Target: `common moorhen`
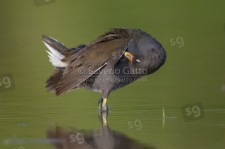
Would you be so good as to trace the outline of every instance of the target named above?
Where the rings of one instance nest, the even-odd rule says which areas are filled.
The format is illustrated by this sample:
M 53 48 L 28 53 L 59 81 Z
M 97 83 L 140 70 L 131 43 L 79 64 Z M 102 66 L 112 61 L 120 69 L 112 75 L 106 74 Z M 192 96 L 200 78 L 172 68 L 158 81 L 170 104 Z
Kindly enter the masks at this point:
M 166 57 L 166 52 L 160 43 L 150 35 L 140 29 L 118 28 L 114 28 L 100 36 L 95 40 L 89 44 L 85 45 L 83 44 L 73 48 L 68 48 L 54 39 L 48 36 L 42 35 L 42 40 L 49 50 L 48 52 L 50 61 L 55 68 L 54 73 L 48 78 L 46 88 L 50 91 L 55 92 L 57 96 L 68 91 L 77 89 L 82 87 L 102 94 L 101 98 L 99 101 L 99 106 L 100 110 L 104 111 L 108 110 L 106 105 L 107 99 L 111 91 L 118 89 L 125 86 L 143 76 L 151 74 L 157 70 L 165 63 Z

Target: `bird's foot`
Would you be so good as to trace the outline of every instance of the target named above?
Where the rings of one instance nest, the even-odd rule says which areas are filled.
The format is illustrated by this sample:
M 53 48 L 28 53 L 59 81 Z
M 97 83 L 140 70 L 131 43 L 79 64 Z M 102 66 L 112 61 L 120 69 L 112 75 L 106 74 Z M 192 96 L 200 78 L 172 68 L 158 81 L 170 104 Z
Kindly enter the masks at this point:
M 102 105 L 101 107 L 101 111 L 104 112 L 108 112 L 108 106 L 106 105 Z
M 99 111 L 106 112 L 108 112 L 107 102 L 107 98 L 101 99 L 103 98 L 99 99 L 98 104 Z

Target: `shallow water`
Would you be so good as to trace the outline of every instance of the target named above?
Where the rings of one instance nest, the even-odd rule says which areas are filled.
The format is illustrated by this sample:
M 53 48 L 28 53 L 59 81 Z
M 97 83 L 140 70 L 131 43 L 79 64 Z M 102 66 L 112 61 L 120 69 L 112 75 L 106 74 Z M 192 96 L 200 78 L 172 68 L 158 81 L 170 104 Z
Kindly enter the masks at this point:
M 107 119 L 109 128 L 150 147 L 161 149 L 184 149 L 188 148 L 199 149 L 205 149 L 212 148 L 221 149 L 225 148 L 225 66 L 224 51 L 225 45 L 224 38 L 225 34 L 224 21 L 225 13 L 224 6 L 225 2 L 213 2 L 199 1 L 195 2 L 159 1 L 131 1 L 127 2 L 115 1 L 111 2 L 101 1 L 93 1 L 78 2 L 66 0 L 49 4 L 38 2 L 35 7 L 34 1 L 23 0 L 25 1 L 0 1 L 0 8 L 0 80 L 0 149 L 33 149 L 37 148 L 48 149 L 53 147 L 47 137 L 48 129 L 75 127 L 86 130 L 101 129 L 102 125 L 98 117 L 97 104 L 100 94 L 81 89 L 57 97 L 52 93 L 47 93 L 44 87 L 45 81 L 52 72 L 53 68 L 48 60 L 46 48 L 41 41 L 41 34 L 52 36 L 70 47 L 83 43 L 88 43 L 112 27 L 126 27 L 139 28 L 149 33 L 157 39 L 166 49 L 168 58 L 164 66 L 155 73 L 110 94 L 108 104 L 110 110 Z

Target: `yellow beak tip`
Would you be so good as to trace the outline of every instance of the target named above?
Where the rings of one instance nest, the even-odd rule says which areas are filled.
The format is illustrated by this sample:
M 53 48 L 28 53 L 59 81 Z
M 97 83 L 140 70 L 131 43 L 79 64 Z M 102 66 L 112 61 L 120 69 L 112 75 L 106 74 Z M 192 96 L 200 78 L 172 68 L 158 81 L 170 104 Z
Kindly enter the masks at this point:
M 130 52 L 125 52 L 124 54 L 127 59 L 128 57 L 128 59 L 132 65 L 133 60 L 133 56 L 134 58 L 133 54 L 129 53 Z

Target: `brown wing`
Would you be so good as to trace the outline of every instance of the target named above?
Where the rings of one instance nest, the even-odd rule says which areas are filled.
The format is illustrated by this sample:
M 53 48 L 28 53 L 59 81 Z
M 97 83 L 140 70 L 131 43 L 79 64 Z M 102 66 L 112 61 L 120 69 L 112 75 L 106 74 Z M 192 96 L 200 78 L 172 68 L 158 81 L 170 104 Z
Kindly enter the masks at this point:
M 70 63 L 67 68 L 62 78 L 57 85 L 56 91 L 56 95 L 59 95 L 66 92 L 70 90 L 84 81 L 91 76 L 98 70 L 100 69 L 109 62 L 110 65 L 115 65 L 115 64 L 119 59 L 125 50 L 127 46 L 129 38 L 125 37 L 127 36 L 122 36 L 113 32 L 112 33 L 112 34 L 109 32 L 102 36 L 101 36 L 96 40 L 83 49 L 79 52 L 63 60 L 64 61 L 66 61 Z

